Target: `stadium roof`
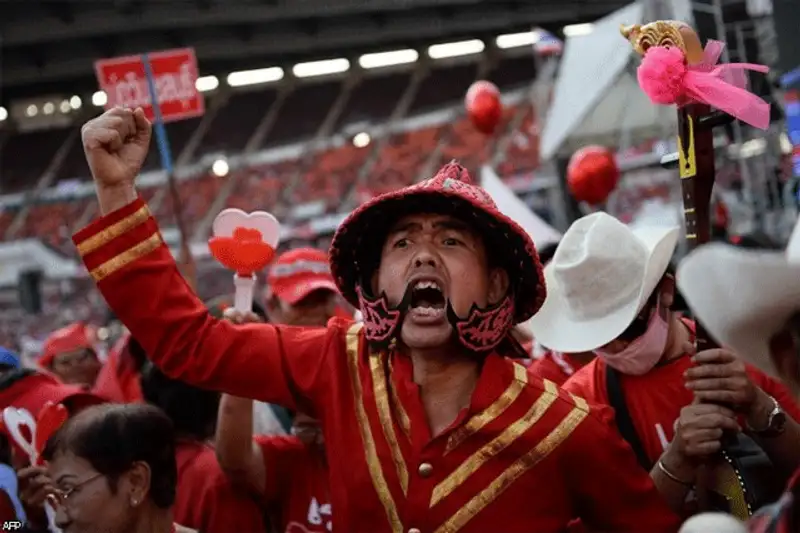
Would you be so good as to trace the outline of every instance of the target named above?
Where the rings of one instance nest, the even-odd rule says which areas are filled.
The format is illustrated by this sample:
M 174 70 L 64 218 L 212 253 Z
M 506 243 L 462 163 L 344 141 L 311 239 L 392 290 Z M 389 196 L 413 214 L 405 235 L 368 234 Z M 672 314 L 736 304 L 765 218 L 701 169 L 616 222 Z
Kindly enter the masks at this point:
M 357 56 L 361 53 L 412 47 L 417 48 L 467 37 L 493 36 L 500 33 L 527 30 L 536 25 L 559 34 L 564 25 L 592 21 L 626 4 L 625 0 L 158 0 L 30 0 L 4 3 L 0 25 L 2 64 L 0 95 L 4 104 L 15 99 L 51 94 L 84 93 L 97 89 L 92 62 L 99 59 L 188 46 L 195 47 L 202 75 L 226 75 L 232 71 L 272 66 L 287 66 L 307 60 Z

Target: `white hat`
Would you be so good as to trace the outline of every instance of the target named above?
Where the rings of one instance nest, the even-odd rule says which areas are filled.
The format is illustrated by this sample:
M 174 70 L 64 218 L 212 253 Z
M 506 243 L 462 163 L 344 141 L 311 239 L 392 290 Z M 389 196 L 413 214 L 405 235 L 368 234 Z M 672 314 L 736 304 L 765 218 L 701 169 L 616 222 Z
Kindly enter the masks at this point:
M 704 513 L 695 515 L 687 520 L 682 526 L 679 533 L 747 533 L 747 529 L 744 523 L 732 516 L 724 513 Z
M 677 243 L 679 227 L 640 227 L 633 230 L 605 212 L 596 212 L 574 222 L 563 237 L 553 258 L 544 270 L 547 289 L 547 297 L 541 309 L 531 320 L 531 326 L 535 339 L 545 347 L 557 351 L 571 353 L 595 350 L 618 337 L 634 320 L 658 284 L 667 268 Z
M 769 340 L 782 329 L 790 317 L 800 310 L 800 220 L 798 220 L 785 253 L 744 249 L 716 243 L 700 247 L 685 258 L 677 269 L 677 284 L 693 313 L 715 339 L 764 371 L 776 377 L 780 377 L 769 356 Z

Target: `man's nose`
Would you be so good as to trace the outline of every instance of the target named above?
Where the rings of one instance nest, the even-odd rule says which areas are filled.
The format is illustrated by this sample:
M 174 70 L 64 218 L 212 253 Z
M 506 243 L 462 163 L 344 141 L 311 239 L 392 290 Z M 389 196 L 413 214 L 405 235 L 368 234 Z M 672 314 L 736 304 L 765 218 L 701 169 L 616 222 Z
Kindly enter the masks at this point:
M 431 249 L 431 247 L 426 245 L 421 247 L 417 253 L 414 258 L 414 266 L 417 268 L 425 266 L 436 267 L 438 264 L 438 260 L 436 255 Z

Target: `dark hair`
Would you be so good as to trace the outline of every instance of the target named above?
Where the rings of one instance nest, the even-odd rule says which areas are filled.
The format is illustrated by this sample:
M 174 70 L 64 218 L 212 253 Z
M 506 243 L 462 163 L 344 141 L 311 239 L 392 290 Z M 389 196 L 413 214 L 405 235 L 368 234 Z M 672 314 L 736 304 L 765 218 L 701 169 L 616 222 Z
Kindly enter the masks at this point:
M 178 380 L 170 378 L 149 362 L 143 369 L 140 382 L 144 400 L 160 408 L 173 422 L 176 434 L 202 440 L 209 438 L 214 434 L 217 414 L 220 398 L 219 393 L 198 388 Z
M 631 341 L 639 337 L 645 333 L 651 315 L 651 311 L 657 303 L 663 281 L 668 277 L 675 278 L 675 269 L 674 264 L 670 263 L 653 291 L 639 313 L 633 321 L 617 338 L 622 340 Z M 688 307 L 676 284 L 674 286 L 673 302 L 669 309 L 674 312 L 684 312 L 688 311 Z
M 144 404 L 105 404 L 87 408 L 68 420 L 48 441 L 42 455 L 45 460 L 51 461 L 56 455 L 70 453 L 89 462 L 96 471 L 107 478 L 110 489 L 115 492 L 119 478 L 137 462 L 145 462 L 151 469 L 150 496 L 157 507 L 165 509 L 171 507 L 176 499 L 177 473 L 173 424 L 159 408 Z

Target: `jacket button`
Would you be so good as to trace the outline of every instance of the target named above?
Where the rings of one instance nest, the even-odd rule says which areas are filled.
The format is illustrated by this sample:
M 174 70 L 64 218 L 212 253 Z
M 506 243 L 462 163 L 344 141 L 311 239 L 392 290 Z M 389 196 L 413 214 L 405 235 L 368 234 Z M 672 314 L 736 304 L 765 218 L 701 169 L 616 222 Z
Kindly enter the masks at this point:
M 429 477 L 431 475 L 433 471 L 433 466 L 429 463 L 426 462 L 419 465 L 418 471 L 420 475 L 421 476 L 425 478 Z

